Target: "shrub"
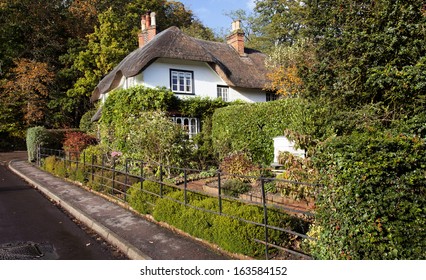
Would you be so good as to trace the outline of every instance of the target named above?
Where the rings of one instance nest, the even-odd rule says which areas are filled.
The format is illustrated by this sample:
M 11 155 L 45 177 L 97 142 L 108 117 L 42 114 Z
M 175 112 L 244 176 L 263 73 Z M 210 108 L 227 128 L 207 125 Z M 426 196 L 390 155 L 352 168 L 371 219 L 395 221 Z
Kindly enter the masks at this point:
M 91 119 L 95 114 L 97 112 L 97 108 L 94 108 L 88 111 L 81 117 L 79 126 L 80 130 L 84 132 L 89 135 L 96 136 L 97 128 L 97 124 L 96 122 L 92 122 Z
M 247 183 L 237 179 L 230 179 L 225 181 L 223 184 L 223 191 L 225 195 L 234 196 L 232 197 L 237 197 L 241 194 L 248 192 L 251 188 L 251 185 Z
M 107 148 L 102 145 L 91 145 L 86 147 L 82 152 L 81 150 L 80 158 L 80 162 L 84 162 L 91 164 L 92 160 L 92 159 L 99 163 L 102 159 L 102 156 L 106 154 L 107 152 Z
M 64 141 L 63 146 L 64 151 L 69 152 L 75 152 L 80 153 L 82 150 L 91 145 L 95 145 L 98 141 L 94 137 L 81 132 L 76 132 L 72 131 L 67 133 L 66 132 Z
M 254 165 L 251 159 L 246 153 L 242 152 L 236 152 L 232 153 L 223 159 L 220 165 L 220 169 L 226 174 L 232 178 L 244 182 L 250 182 L 255 180 L 258 178 L 249 178 L 252 177 L 260 177 L 260 169 Z
M 287 152 L 281 152 L 278 158 L 279 162 L 282 166 L 283 172 L 277 175 L 276 187 L 277 187 L 283 196 L 289 197 L 296 200 L 303 200 L 314 199 L 318 191 L 318 172 L 315 168 L 310 158 L 305 158 L 297 157 Z
M 315 161 L 322 175 L 323 185 L 317 202 L 316 223 L 320 230 L 317 244 L 312 249 L 314 257 L 322 259 L 426 259 L 426 233 L 425 229 L 426 223 L 425 207 L 426 203 L 426 145 L 425 141 L 415 136 L 396 135 L 390 132 L 382 133 L 371 132 L 341 137 L 332 138 L 319 147 L 315 157 Z
M 63 160 L 59 159 L 54 156 L 50 156 L 48 157 L 43 159 L 42 164 L 42 168 L 46 171 L 50 173 L 54 174 L 60 177 L 66 178 L 67 176 L 67 169 L 65 165 Z
M 213 243 L 217 244 L 222 248 L 231 252 L 244 254 L 255 257 L 263 256 L 265 246 L 254 241 L 254 239 L 264 240 L 264 227 L 244 222 L 234 218 L 223 215 L 219 215 L 209 212 L 204 212 L 191 207 L 186 207 L 182 204 L 175 201 L 183 201 L 183 191 L 177 191 L 170 194 L 168 199 L 166 198 L 157 200 L 157 204 L 154 210 L 153 215 L 156 220 L 165 222 L 178 228 L 196 237 L 204 239 Z M 259 223 L 263 223 L 264 216 L 262 207 L 244 204 L 223 200 L 223 212 L 234 217 L 253 221 Z M 307 227 L 305 223 L 301 222 L 297 218 L 293 218 L 286 214 L 269 209 L 268 214 L 268 224 L 278 227 L 291 228 L 303 233 L 307 231 Z M 189 195 L 189 202 L 192 206 L 210 211 L 218 212 L 219 211 L 217 198 L 210 198 L 194 195 Z M 294 239 L 294 237 L 276 230 L 269 229 L 269 242 L 279 245 L 285 246 L 289 246 Z
M 42 168 L 46 171 L 53 174 L 56 166 L 57 165 L 57 161 L 55 156 L 51 156 L 44 158 L 42 162 Z
M 48 136 L 47 131 L 44 127 L 38 126 L 37 127 L 33 127 L 28 129 L 27 132 L 26 139 L 28 155 L 28 161 L 32 162 L 36 160 L 37 147 L 40 145 L 44 145 L 48 140 Z
M 129 205 L 135 210 L 143 214 L 152 214 L 156 201 L 160 195 L 160 184 L 150 181 L 143 181 L 143 186 L 141 189 L 141 182 L 132 185 L 127 192 Z
M 255 163 L 259 163 L 270 164 L 273 160 L 274 155 L 273 138 L 278 136 L 283 135 L 285 129 L 291 129 L 300 133 L 298 134 L 308 135 L 316 133 L 316 127 L 312 118 L 307 101 L 299 98 L 288 98 L 276 101 L 250 104 L 229 106 L 224 108 L 217 109 L 213 115 L 212 122 L 212 139 L 214 150 L 219 156 L 220 161 L 229 154 L 238 151 L 245 151 L 249 153 Z
M 27 136 L 26 143 L 27 141 L 28 161 L 35 161 L 36 157 L 36 152 L 38 144 L 45 148 L 56 149 L 62 149 L 66 133 L 79 131 L 75 129 L 46 129 L 42 127 L 38 126 L 38 127 L 29 128 L 27 131 Z

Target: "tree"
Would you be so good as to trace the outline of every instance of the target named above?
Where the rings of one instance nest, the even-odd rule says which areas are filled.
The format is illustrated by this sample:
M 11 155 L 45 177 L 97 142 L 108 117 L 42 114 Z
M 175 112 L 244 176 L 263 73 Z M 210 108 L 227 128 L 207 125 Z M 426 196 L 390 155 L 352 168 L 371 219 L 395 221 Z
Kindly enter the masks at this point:
M 204 26 L 200 21 L 200 20 L 195 18 L 192 22 L 192 24 L 187 27 L 183 27 L 182 30 L 184 33 L 192 37 L 194 37 L 200 39 L 211 41 L 218 41 L 221 39 L 216 38 L 214 32 L 209 28 Z
M 381 108 L 381 115 L 386 116 L 386 121 L 412 115 L 418 106 L 424 105 L 424 94 L 426 78 L 424 74 L 424 66 L 426 49 L 424 28 L 426 23 L 425 8 L 421 1 L 357 1 L 345 0 L 333 2 L 332 1 L 308 1 L 308 15 L 307 30 L 309 35 L 315 42 L 314 48 L 316 61 L 313 65 L 304 67 L 303 78 L 306 89 L 305 96 L 312 98 L 324 98 L 343 109 L 354 108 L 361 108 L 369 104 L 378 104 Z
M 276 45 L 282 45 L 286 46 L 293 45 L 299 38 L 304 37 L 304 29 L 306 20 L 305 16 L 306 10 L 306 1 L 292 0 L 255 0 L 255 6 L 254 13 L 250 15 L 246 15 L 244 11 L 236 11 L 232 16 L 243 20 L 246 27 L 246 34 L 250 47 L 266 52 L 271 51 Z
M 300 75 L 300 65 L 308 66 L 313 64 L 315 59 L 314 55 L 310 46 L 311 42 L 305 39 L 300 39 L 292 45 L 279 44 L 272 49 L 266 61 L 266 66 L 270 71 L 267 76 L 270 82 L 266 84 L 265 89 L 275 92 L 278 95 L 288 97 L 293 97 L 298 96 L 303 92 L 304 86 L 302 78 Z
M 32 125 L 37 125 L 41 123 L 44 118 L 47 99 L 49 95 L 49 85 L 54 81 L 54 75 L 50 70 L 47 64 L 26 59 L 20 59 L 15 62 L 16 66 L 11 71 L 11 78 L 3 84 L 1 88 L 4 95 L 2 96 L 7 103 L 4 105 L 8 105 L 13 108 L 17 105 L 22 105 L 21 109 L 23 114 L 24 127 L 28 127 Z M 19 118 L 13 122 L 20 122 Z M 16 112 L 11 112 L 9 113 L 16 114 Z
M 67 71 L 73 72 L 77 79 L 73 87 L 66 93 L 73 98 L 85 98 L 89 97 L 99 80 L 110 71 L 128 54 L 132 51 L 137 48 L 137 35 L 140 30 L 140 19 L 141 13 L 148 11 L 156 11 L 157 15 L 157 30 L 161 31 L 170 26 L 175 25 L 179 27 L 189 27 L 193 21 L 193 17 L 191 12 L 186 10 L 182 3 L 175 1 L 154 0 L 148 1 L 122 1 L 122 5 L 111 6 L 110 8 L 98 14 L 98 18 L 99 24 L 94 28 L 94 32 L 87 36 L 87 44 L 77 44 L 77 46 L 69 49 L 69 53 L 62 59 L 69 64 Z M 194 21 L 198 29 L 203 28 L 199 22 Z

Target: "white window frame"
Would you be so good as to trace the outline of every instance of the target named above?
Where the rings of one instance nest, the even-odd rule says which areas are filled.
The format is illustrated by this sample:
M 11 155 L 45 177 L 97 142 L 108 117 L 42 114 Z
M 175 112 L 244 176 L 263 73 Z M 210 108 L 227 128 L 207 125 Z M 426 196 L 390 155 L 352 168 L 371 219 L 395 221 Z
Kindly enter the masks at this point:
M 173 122 L 181 126 L 183 130 L 187 132 L 189 136 L 189 139 L 192 139 L 196 134 L 200 133 L 200 121 L 198 118 L 184 117 L 173 117 L 171 118 Z
M 194 72 L 192 71 L 174 69 L 170 69 L 170 88 L 174 93 L 183 94 L 194 94 Z
M 128 89 L 136 85 L 136 80 L 135 76 L 131 77 L 127 77 L 126 80 L 126 89 Z
M 227 86 L 217 85 L 217 97 L 222 99 L 223 101 L 228 102 L 229 100 L 229 87 Z

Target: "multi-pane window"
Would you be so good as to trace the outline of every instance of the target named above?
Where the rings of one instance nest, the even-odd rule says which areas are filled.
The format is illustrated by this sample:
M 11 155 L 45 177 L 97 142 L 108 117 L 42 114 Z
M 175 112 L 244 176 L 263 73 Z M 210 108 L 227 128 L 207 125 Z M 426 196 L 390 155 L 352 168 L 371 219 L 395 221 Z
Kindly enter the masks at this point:
M 132 87 L 136 85 L 135 77 L 127 77 L 126 79 L 126 83 L 125 88 L 127 89 Z
M 278 97 L 276 93 L 272 92 L 268 92 L 270 91 L 266 92 L 266 101 L 274 101 L 278 99 Z
M 180 117 L 172 117 L 172 121 L 181 126 L 188 134 L 190 139 L 200 132 L 200 123 L 198 118 Z
M 172 70 L 170 71 L 171 79 L 171 87 L 172 91 L 176 93 L 193 94 L 193 72 L 191 71 L 176 70 Z
M 220 98 L 224 101 L 229 101 L 229 87 L 225 86 L 217 86 L 217 97 Z

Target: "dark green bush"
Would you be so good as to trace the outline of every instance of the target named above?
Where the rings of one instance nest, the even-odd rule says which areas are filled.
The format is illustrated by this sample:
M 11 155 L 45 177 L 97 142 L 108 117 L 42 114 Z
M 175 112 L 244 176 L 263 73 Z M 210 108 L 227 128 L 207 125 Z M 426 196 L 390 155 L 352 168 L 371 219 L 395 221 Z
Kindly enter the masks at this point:
M 143 187 L 141 189 L 141 182 L 132 185 L 132 187 L 128 189 L 127 193 L 128 201 L 129 205 L 135 210 L 143 214 L 152 214 L 156 201 L 160 196 L 161 191 L 160 190 L 160 184 L 155 182 L 145 180 L 143 183 Z M 167 192 L 166 188 L 163 193 L 163 194 Z
M 81 131 L 93 136 L 96 136 L 97 130 L 97 122 L 92 122 L 91 119 L 95 114 L 97 112 L 98 108 L 93 108 L 88 111 L 81 117 L 79 127 Z
M 323 187 L 317 202 L 316 229 L 319 240 L 313 248 L 313 253 L 316 258 L 323 259 L 426 259 L 426 233 L 425 229 L 426 221 L 425 209 L 426 201 L 426 145 L 425 141 L 415 136 L 395 135 L 391 133 L 372 133 L 366 133 L 334 138 L 321 145 L 315 157 L 316 164 L 323 176 Z
M 223 191 L 224 194 L 230 196 L 237 197 L 241 194 L 248 192 L 251 188 L 251 185 L 238 179 L 227 179 L 229 180 L 225 180 L 222 187 Z
M 183 204 L 177 202 L 174 200 L 180 201 L 184 201 L 184 194 L 181 190 L 170 193 L 168 196 L 168 198 L 157 200 L 157 204 L 153 212 L 153 217 L 158 221 L 162 221 L 167 223 L 177 228 L 182 229 L 184 221 L 182 221 L 182 215 L 186 208 Z
M 244 222 L 237 219 L 226 216 L 222 216 L 208 212 L 204 212 L 191 207 L 187 207 L 170 199 L 159 199 L 153 213 L 153 215 L 156 220 L 165 222 L 178 228 L 194 236 L 211 242 L 217 244 L 222 248 L 231 252 L 244 254 L 255 257 L 263 256 L 265 246 L 254 241 L 254 239 L 264 240 L 264 227 Z M 245 205 L 237 202 L 223 201 L 223 213 L 237 218 L 249 220 L 259 223 L 263 223 L 264 214 L 261 207 L 250 205 Z M 307 227 L 304 223 L 296 222 L 300 219 L 293 218 L 286 214 L 269 209 L 268 214 L 268 224 L 279 227 L 290 228 L 297 230 L 301 230 L 302 233 L 307 231 Z M 217 212 L 219 212 L 218 199 L 189 195 L 189 203 L 193 206 Z M 292 238 L 286 234 L 276 230 L 269 229 L 269 242 L 282 246 L 286 246 L 290 245 Z M 178 191 L 170 194 L 170 198 L 176 200 L 183 201 L 183 191 Z

